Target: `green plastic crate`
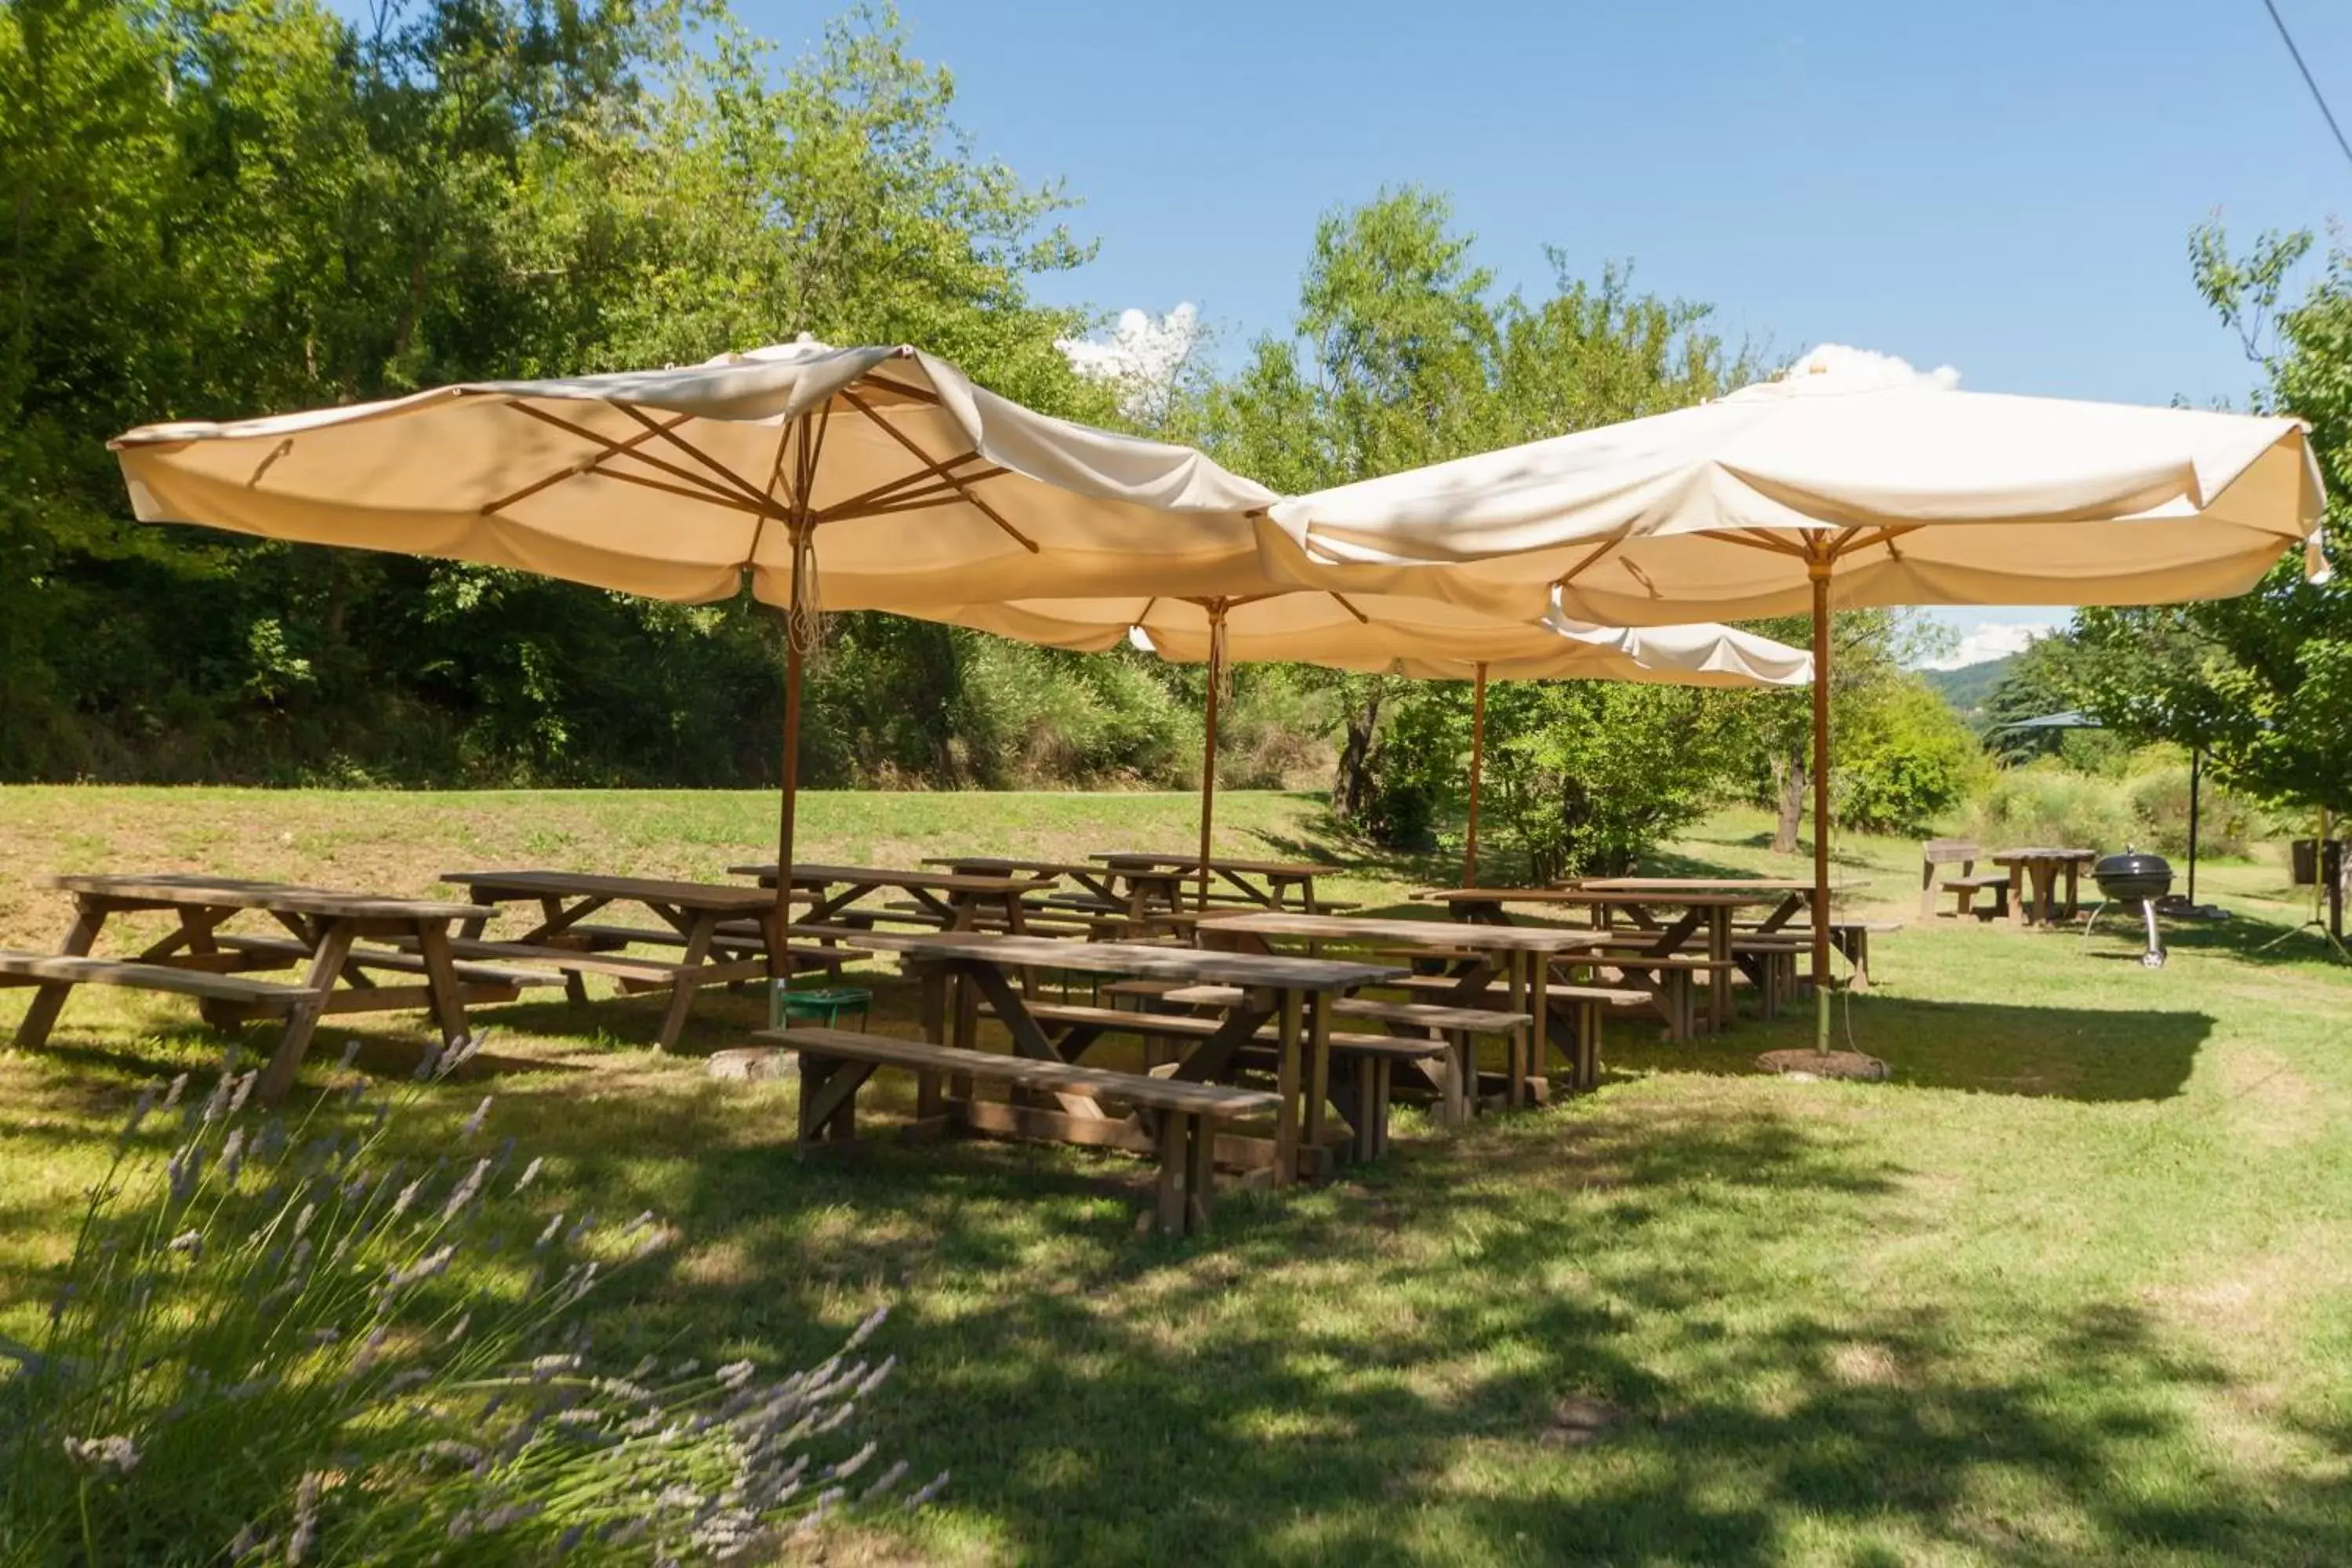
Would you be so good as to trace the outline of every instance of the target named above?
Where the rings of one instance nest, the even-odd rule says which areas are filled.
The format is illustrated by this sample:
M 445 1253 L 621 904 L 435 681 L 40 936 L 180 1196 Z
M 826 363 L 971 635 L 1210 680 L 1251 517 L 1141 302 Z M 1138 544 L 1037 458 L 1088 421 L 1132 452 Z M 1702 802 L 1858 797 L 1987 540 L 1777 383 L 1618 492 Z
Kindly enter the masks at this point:
M 835 986 L 793 990 L 782 981 L 771 983 L 769 1027 L 782 1028 L 793 1022 L 818 1022 L 828 1027 L 836 1026 L 843 1014 L 855 1014 L 861 1030 L 866 1026 L 872 994 L 862 987 Z

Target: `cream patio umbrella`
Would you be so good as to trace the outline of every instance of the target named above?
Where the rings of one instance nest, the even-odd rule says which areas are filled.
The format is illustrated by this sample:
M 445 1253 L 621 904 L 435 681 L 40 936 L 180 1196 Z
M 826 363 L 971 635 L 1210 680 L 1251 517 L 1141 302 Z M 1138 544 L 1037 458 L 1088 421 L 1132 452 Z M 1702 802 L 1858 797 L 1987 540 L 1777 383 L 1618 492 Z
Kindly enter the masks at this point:
M 1716 687 L 1797 686 L 1811 680 L 1811 658 L 1801 650 L 1727 626 L 1705 625 L 1620 629 L 1581 624 L 1553 616 L 1536 623 L 1505 621 L 1429 598 L 1307 591 L 1199 598 L 1163 595 L 1147 597 L 1018 600 L 926 612 L 926 618 L 943 619 L 1039 644 L 1079 651 L 1107 651 L 1133 635 L 1165 659 L 1208 665 L 1200 849 L 1203 908 L 1207 899 L 1219 706 L 1224 673 L 1234 662 L 1295 662 L 1357 671 L 1474 681 L 1474 723 L 1465 886 L 1475 882 L 1486 687 L 1488 679 L 1596 679 Z
M 2324 572 L 2316 529 L 2324 495 L 2303 426 L 2292 419 L 1959 392 L 1936 379 L 1855 366 L 1900 363 L 1825 347 L 1788 377 L 1699 405 L 1281 501 L 1260 529 L 1271 575 L 1336 591 L 1423 594 L 1505 617 L 1558 612 L 1622 625 L 1811 612 L 1814 621 L 1815 955 L 1818 1046 L 1828 1046 L 1827 680 L 1829 615 L 1834 606 L 1919 604 L 2135 604 L 2227 596 L 2249 590 L 2290 546 L 2304 545 L 2308 571 Z
M 461 384 L 383 402 L 224 424 L 182 423 L 141 426 L 113 442 L 141 520 L 203 524 L 263 537 L 468 561 L 680 602 L 727 599 L 747 584 L 756 599 L 788 609 L 780 865 L 793 864 L 802 668 L 823 609 L 897 610 L 1034 594 L 1238 593 L 1262 584 L 1248 514 L 1275 498 L 1191 448 L 1121 436 L 1045 416 L 977 386 L 952 364 L 909 347 L 833 348 L 805 340 L 681 367 L 550 380 Z

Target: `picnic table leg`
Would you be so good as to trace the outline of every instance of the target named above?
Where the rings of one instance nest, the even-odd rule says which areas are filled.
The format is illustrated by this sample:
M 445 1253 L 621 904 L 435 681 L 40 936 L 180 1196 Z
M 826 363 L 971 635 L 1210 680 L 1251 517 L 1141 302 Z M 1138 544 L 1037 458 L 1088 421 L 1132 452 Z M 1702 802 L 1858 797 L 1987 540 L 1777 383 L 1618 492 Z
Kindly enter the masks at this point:
M 1161 1112 L 1158 1132 L 1157 1227 L 1165 1234 L 1181 1235 L 1186 1231 L 1191 1204 L 1188 1182 L 1192 1163 L 1189 1157 L 1192 1118 L 1189 1113 L 1173 1110 Z
M 1323 1138 L 1329 1108 L 1330 1028 L 1329 994 L 1320 991 L 1310 994 L 1305 1000 L 1307 1027 L 1304 1121 L 1304 1137 L 1311 1159 L 1320 1162 L 1327 1152 Z
M 1276 1112 L 1273 1184 L 1277 1186 L 1289 1185 L 1297 1179 L 1299 1156 L 1301 1062 L 1301 994 L 1295 989 L 1284 989 L 1279 995 L 1279 1054 L 1277 1065 L 1277 1091 L 1281 1103 Z
M 1517 1109 L 1526 1103 L 1530 1057 L 1543 1049 L 1534 1040 L 1532 1030 L 1516 1036 L 1506 1062 L 1506 1094 L 1507 1105 Z M 1515 1013 L 1527 1014 L 1529 1001 L 1529 954 L 1515 950 L 1508 957 L 1507 966 L 1509 1009 Z
M 46 1040 L 72 987 L 68 983 L 39 985 L 17 1032 L 15 1044 L 21 1048 L 38 1048 Z M 77 897 L 77 919 L 58 949 L 62 956 L 87 956 L 107 919 L 106 911 L 89 900 Z
M 563 972 L 563 984 L 567 1002 L 574 1005 L 585 1005 L 590 1001 L 583 974 L 576 971 L 567 970 Z M 563 922 L 565 912 L 559 899 L 552 897 L 542 897 L 540 901 L 543 918 L 542 928 L 558 926 Z M 479 936 L 479 921 L 468 923 L 475 928 L 467 932 L 469 940 Z
M 2026 923 L 2026 899 L 2032 878 L 2032 868 L 2030 863 L 2012 863 L 2010 893 L 2007 902 L 2007 920 L 2012 929 L 2023 929 Z
M 262 1072 L 255 1091 L 263 1101 L 276 1101 L 289 1089 L 323 1012 L 327 997 L 341 971 L 352 942 L 352 932 L 347 921 L 336 921 L 327 923 L 304 981 L 312 994 L 297 1005 L 287 1015 L 278 1047 Z
M 1707 974 L 1709 1030 L 1713 1033 L 1721 1033 L 1731 1024 L 1729 969 L 1714 966 Z M 1731 910 L 1727 906 L 1710 909 L 1708 915 L 1708 953 L 1711 963 L 1717 965 L 1727 963 L 1732 958 Z
M 2079 882 L 2081 862 L 2069 858 L 2064 868 L 2066 887 L 2064 918 L 2070 925 L 2078 914 L 2079 901 Z
M 695 972 L 706 963 L 719 917 L 716 913 L 706 911 L 695 916 L 681 961 L 681 969 L 673 977 L 671 993 L 657 1040 L 658 1048 L 665 1053 L 674 1050 L 698 987 L 694 983 Z
M 452 956 L 446 922 L 434 920 L 419 920 L 415 927 L 433 1009 L 445 1048 L 453 1046 L 467 1034 L 467 1022 L 460 984 Z

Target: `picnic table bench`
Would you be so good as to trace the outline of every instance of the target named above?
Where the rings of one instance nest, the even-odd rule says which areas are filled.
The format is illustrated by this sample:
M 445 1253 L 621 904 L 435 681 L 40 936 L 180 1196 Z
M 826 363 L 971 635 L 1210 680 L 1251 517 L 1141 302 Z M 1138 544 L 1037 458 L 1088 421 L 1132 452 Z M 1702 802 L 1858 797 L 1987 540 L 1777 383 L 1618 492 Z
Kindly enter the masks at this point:
M 971 931 L 985 919 L 1015 934 L 1025 929 L 1024 897 L 1051 888 L 1053 877 L 972 875 L 795 862 L 792 880 L 795 891 L 807 894 L 813 907 L 795 915 L 795 924 L 865 929 L 879 919 L 948 931 Z M 772 889 L 777 883 L 777 866 L 767 863 L 730 867 L 730 874 L 755 878 L 762 887 Z M 901 897 L 895 902 L 874 908 L 868 900 L 891 892 Z
M 73 897 L 77 916 L 58 953 L 0 952 L 0 986 L 37 986 L 16 1039 L 28 1049 L 45 1043 L 72 988 L 84 984 L 120 986 L 194 997 L 206 1022 L 219 1028 L 255 1019 L 283 1019 L 281 1040 L 255 1087 L 264 1100 L 278 1099 L 290 1087 L 320 1018 L 327 1015 L 420 1008 L 430 1012 L 446 1047 L 467 1034 L 467 1003 L 513 1000 L 526 982 L 520 975 L 457 962 L 450 928 L 496 912 L 470 903 L 404 899 L 200 874 L 164 873 L 136 875 L 65 875 L 45 883 Z M 173 929 L 125 960 L 94 956 L 91 950 L 113 916 L 158 911 L 174 916 Z M 267 916 L 284 935 L 273 938 L 221 929 L 249 914 Z M 252 972 L 299 967 L 305 972 L 298 984 L 256 979 Z M 421 984 L 382 985 L 373 971 L 406 971 Z M 408 952 L 358 948 L 368 938 L 408 945 Z
M 1522 905 L 1585 910 L 1594 928 L 1607 931 L 1620 914 L 1633 923 L 1623 934 L 1635 939 L 1609 962 L 1628 973 L 1646 975 L 1654 985 L 1671 1037 L 1684 1039 L 1698 1026 L 1696 1015 L 1684 1005 L 1688 982 L 1670 977 L 1705 972 L 1708 979 L 1705 1026 L 1720 1031 L 1731 1022 L 1728 976 L 1739 967 L 1732 950 L 1733 915 L 1739 909 L 1783 904 L 1781 890 L 1738 887 L 1728 890 L 1576 888 L 1528 889 L 1444 889 L 1423 891 L 1415 897 L 1444 902 L 1457 920 L 1474 923 L 1507 924 L 1507 906 Z M 1683 953 L 1696 937 L 1701 948 L 1696 955 Z M 1657 961 L 1645 966 L 1626 963 L 1627 958 Z M 1679 910 L 1671 920 L 1654 911 Z
M 1094 862 L 995 856 L 941 856 L 925 858 L 920 864 L 946 868 L 960 876 L 1036 876 L 1073 883 L 1076 891 L 1031 897 L 1032 907 L 1067 914 L 1083 921 L 1092 935 L 1144 935 L 1171 929 L 1181 921 L 1182 872 L 1154 866 L 1132 865 L 1113 868 Z
M 1950 892 L 1955 898 L 1954 916 L 1965 918 L 1974 915 L 1977 894 L 1982 891 L 1993 894 L 1995 915 L 2007 914 L 2011 891 L 2010 876 L 2006 872 L 1976 873 L 1975 861 L 1986 858 L 1979 846 L 1969 840 L 1937 839 L 1923 844 L 1921 920 L 1934 917 L 1934 900 L 1939 892 Z M 1959 875 L 1945 875 L 1942 868 L 1956 864 L 1961 868 Z
M 1177 873 L 1181 879 L 1202 882 L 1209 902 L 1267 909 L 1289 909 L 1294 892 L 1300 910 L 1312 913 L 1333 913 L 1355 907 L 1350 904 L 1317 900 L 1314 880 L 1333 868 L 1312 863 L 1211 857 L 1205 866 L 1213 882 L 1204 879 L 1202 860 L 1198 854 L 1114 851 L 1093 854 L 1088 858 L 1121 871 L 1149 870 Z
M 537 904 L 541 919 L 520 934 L 493 942 L 481 935 L 495 910 L 481 909 L 450 946 L 461 957 L 540 966 L 558 973 L 574 1004 L 588 1000 L 583 978 L 591 973 L 610 977 L 629 994 L 667 989 L 671 996 L 656 1037 L 660 1050 L 674 1049 L 697 991 L 707 986 L 785 976 L 794 965 L 838 963 L 838 956 L 790 948 L 773 893 L 736 885 L 526 868 L 444 872 L 441 880 L 466 888 L 476 905 Z M 616 904 L 643 908 L 660 922 L 651 928 L 592 924 L 588 919 Z M 631 954 L 627 946 L 682 946 L 677 958 Z
M 1371 964 L 1261 956 L 1122 942 L 1076 943 L 969 932 L 866 932 L 844 940 L 848 946 L 894 952 L 919 983 L 925 1034 L 936 1043 L 972 1047 L 982 1003 L 1009 1035 L 1016 1054 L 1045 1061 L 1070 1062 L 1100 1034 L 1076 1034 L 1082 1022 L 1055 1016 L 1055 1004 L 1031 1001 L 1014 979 L 1028 969 L 1057 969 L 1118 978 L 1147 978 L 1234 986 L 1240 995 L 1167 1071 L 1185 1082 L 1212 1083 L 1231 1079 L 1241 1052 L 1274 1025 L 1277 1110 L 1271 1141 L 1232 1141 L 1233 1152 L 1255 1166 L 1270 1166 L 1276 1184 L 1326 1173 L 1334 1149 L 1349 1142 L 1328 1126 L 1331 1097 L 1330 1001 L 1395 974 L 1392 969 Z M 1059 1110 L 974 1101 L 964 1121 L 973 1129 L 1150 1149 L 1141 1131 L 1086 1104 L 1065 1101 Z
M 1132 1122 L 1158 1159 L 1156 1220 L 1160 1229 L 1177 1234 L 1202 1232 L 1209 1222 L 1221 1126 L 1279 1111 L 1282 1098 L 1270 1091 L 1102 1069 L 1018 1054 L 997 1053 L 824 1027 L 758 1032 L 753 1038 L 796 1053 L 801 1084 L 799 1136 L 803 1145 L 855 1139 L 856 1094 L 880 1067 L 912 1070 L 918 1077 L 917 1132 L 965 1122 L 981 1102 L 975 1095 L 949 1095 L 948 1084 L 992 1082 L 1015 1093 L 1132 1108 Z
M 1420 1005 L 1510 1014 L 1516 1028 L 1506 1038 L 1503 1092 L 1507 1104 L 1548 1099 L 1549 1052 L 1557 1048 L 1569 1065 L 1571 1088 L 1588 1089 L 1599 1081 L 1601 1014 L 1591 998 L 1556 983 L 1553 963 L 1583 952 L 1602 940 L 1597 932 L 1553 928 L 1326 915 L 1269 910 L 1204 919 L 1198 927 L 1202 942 L 1247 951 L 1269 951 L 1276 940 L 1306 941 L 1313 948 L 1331 942 L 1395 943 L 1394 956 L 1446 963 L 1449 973 L 1402 975 L 1390 984 L 1422 996 Z M 1465 1074 L 1475 1075 L 1475 1059 L 1465 1059 Z

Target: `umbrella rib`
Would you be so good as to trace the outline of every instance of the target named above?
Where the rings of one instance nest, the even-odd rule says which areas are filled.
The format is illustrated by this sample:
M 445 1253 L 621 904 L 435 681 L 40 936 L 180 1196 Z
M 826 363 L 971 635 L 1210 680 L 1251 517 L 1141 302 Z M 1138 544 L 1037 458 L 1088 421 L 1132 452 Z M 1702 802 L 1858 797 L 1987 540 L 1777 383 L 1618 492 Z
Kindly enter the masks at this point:
M 674 426 L 663 426 L 633 405 L 616 404 L 622 412 L 705 467 L 749 498 L 764 506 L 773 505 L 772 498 L 699 447 L 674 435 Z
M 926 453 L 920 446 L 856 394 L 845 388 L 838 395 L 891 437 L 934 475 L 950 484 L 969 504 L 1031 552 L 1039 552 L 1039 545 L 1020 531 L 948 469 L 948 466 Z
M 569 466 L 484 506 L 481 510 L 485 514 L 497 512 L 554 485 L 598 469 L 606 458 L 616 452 L 625 453 L 652 437 L 653 432 L 647 430 L 631 437 L 628 441 L 617 444 L 585 462 Z M 680 414 L 672 423 L 683 423 L 693 416 Z
M 723 504 L 740 504 L 742 510 L 752 510 L 771 503 L 761 497 L 751 502 L 738 503 L 729 490 L 689 470 L 657 456 L 621 445 L 592 429 L 517 401 L 508 405 L 605 449 L 604 456 L 624 456 L 668 474 L 688 485 L 698 487 L 710 499 L 721 500 Z M 598 471 L 606 478 L 627 478 L 618 469 L 599 467 Z
M 1570 586 L 1576 578 L 1618 544 L 1620 541 L 1612 539 L 1604 542 L 1564 574 L 1555 580 L 1557 585 L 1563 588 Z
M 1803 548 L 1776 536 L 1756 530 L 1708 533 L 1706 537 L 1780 554 L 1803 557 L 1807 552 Z
M 928 483 L 938 487 L 934 491 L 919 492 L 943 499 L 959 491 L 935 475 L 925 471 L 902 475 L 828 507 L 816 514 L 818 521 L 830 521 L 859 514 L 858 509 L 887 500 L 890 506 L 900 506 L 908 498 L 891 494 Z M 974 482 L 1003 475 L 1011 470 L 991 464 L 984 471 L 963 476 L 968 481 Z M 946 468 L 971 461 L 985 461 L 976 451 L 948 461 Z
M 689 500 L 742 512 L 764 519 L 768 514 L 759 507 L 714 489 L 672 483 L 645 476 L 610 469 L 599 470 L 604 478 L 665 492 Z
M 1328 595 L 1344 609 L 1357 619 L 1360 625 L 1371 625 L 1371 618 L 1350 602 L 1344 595 L 1332 591 Z

